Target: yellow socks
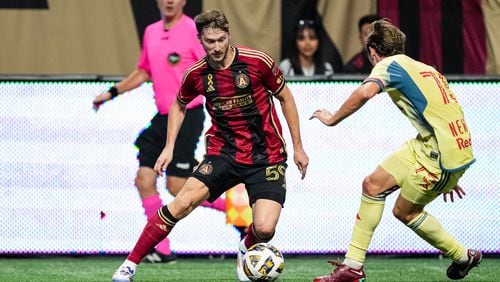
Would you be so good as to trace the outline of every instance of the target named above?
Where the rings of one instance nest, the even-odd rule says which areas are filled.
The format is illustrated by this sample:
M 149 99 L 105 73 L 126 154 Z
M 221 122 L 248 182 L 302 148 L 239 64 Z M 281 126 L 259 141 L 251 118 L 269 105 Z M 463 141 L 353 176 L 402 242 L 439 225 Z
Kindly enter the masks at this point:
M 379 223 L 383 213 L 385 202 L 385 197 L 376 198 L 365 195 L 362 195 L 360 207 L 356 219 L 352 235 L 351 241 L 346 254 L 346 258 L 362 263 L 364 263 L 367 250 L 374 232 Z
M 423 239 L 433 246 L 437 248 L 442 251 L 446 255 L 455 261 L 459 261 L 462 257 L 466 250 L 464 246 L 462 245 L 444 229 L 438 220 L 431 215 L 426 212 L 423 212 L 415 218 L 409 223 L 406 225 L 410 228 Z
M 345 256 L 347 261 L 355 261 L 363 264 L 365 260 L 367 250 L 374 232 L 379 223 L 383 213 L 385 201 L 385 197 L 371 197 L 366 195 L 362 195 L 361 202 L 354 227 L 350 244 L 347 252 Z M 461 244 L 444 229 L 438 220 L 426 212 L 423 212 L 406 225 L 428 243 L 442 251 L 447 256 L 456 261 L 460 261 L 466 253 L 466 248 Z

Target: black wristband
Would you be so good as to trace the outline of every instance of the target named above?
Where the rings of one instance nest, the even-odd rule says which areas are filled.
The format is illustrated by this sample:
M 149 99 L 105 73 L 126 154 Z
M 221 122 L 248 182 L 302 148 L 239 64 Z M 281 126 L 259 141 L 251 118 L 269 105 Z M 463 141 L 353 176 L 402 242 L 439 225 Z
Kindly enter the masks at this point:
M 111 95 L 111 99 L 113 99 L 119 95 L 118 90 L 116 86 L 113 86 L 109 88 L 108 91 Z

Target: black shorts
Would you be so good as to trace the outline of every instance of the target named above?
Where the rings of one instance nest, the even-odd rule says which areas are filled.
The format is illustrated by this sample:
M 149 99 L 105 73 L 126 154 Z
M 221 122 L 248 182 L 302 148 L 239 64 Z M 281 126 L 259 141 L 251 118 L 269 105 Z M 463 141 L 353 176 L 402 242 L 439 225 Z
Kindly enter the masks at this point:
M 257 199 L 267 199 L 275 201 L 283 205 L 285 201 L 286 192 L 285 171 L 287 167 L 286 162 L 276 164 L 256 165 L 247 165 L 237 164 L 224 158 L 213 156 L 206 156 L 204 160 L 196 167 L 191 176 L 196 178 L 202 182 L 209 188 L 210 194 L 208 201 L 212 202 L 229 189 L 240 183 L 244 183 L 249 197 L 250 205 L 256 202 Z
M 175 144 L 172 162 L 167 166 L 166 174 L 181 177 L 188 177 L 197 162 L 194 157 L 196 148 L 203 130 L 204 116 L 203 106 L 187 110 L 186 115 Z M 153 168 L 165 145 L 168 119 L 168 115 L 164 115 L 156 114 L 151 121 L 149 126 L 142 130 L 135 143 L 139 150 L 138 155 L 139 165 L 142 166 Z

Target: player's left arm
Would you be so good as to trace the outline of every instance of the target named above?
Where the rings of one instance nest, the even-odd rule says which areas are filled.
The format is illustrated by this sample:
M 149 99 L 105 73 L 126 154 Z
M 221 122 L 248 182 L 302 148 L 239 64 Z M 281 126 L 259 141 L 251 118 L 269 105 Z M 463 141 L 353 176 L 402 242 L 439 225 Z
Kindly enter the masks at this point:
M 309 159 L 303 148 L 301 138 L 299 121 L 299 117 L 295 101 L 292 94 L 288 87 L 285 84 L 282 89 L 275 97 L 280 101 L 282 110 L 288 125 L 292 140 L 294 151 L 294 161 L 302 175 L 302 179 L 305 177 L 307 169 L 309 163 Z
M 325 109 L 319 109 L 314 112 L 310 118 L 310 119 L 317 118 L 327 126 L 334 126 L 349 116 L 354 113 L 364 105 L 368 100 L 372 98 L 381 91 L 380 87 L 376 82 L 369 81 L 358 87 L 353 92 L 337 111 L 333 113 Z

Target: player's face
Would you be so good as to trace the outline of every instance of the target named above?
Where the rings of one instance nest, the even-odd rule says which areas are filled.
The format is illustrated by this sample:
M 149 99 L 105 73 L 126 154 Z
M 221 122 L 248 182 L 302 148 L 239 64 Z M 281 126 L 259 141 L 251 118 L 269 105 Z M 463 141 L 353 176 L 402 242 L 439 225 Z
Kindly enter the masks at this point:
M 220 29 L 216 28 L 204 28 L 199 38 L 205 51 L 207 54 L 208 58 L 211 62 L 221 66 L 225 67 L 230 59 L 227 55 L 229 50 L 229 41 L 230 37 L 229 33 Z
M 302 30 L 302 32 L 298 34 L 296 43 L 298 49 L 301 56 L 309 58 L 314 56 L 318 48 L 319 42 L 318 38 L 314 30 L 315 29 L 307 28 Z
M 186 0 L 157 0 L 157 5 L 160 11 L 162 18 L 169 20 L 180 17 L 181 16 L 183 12 L 183 8 L 186 2 Z

